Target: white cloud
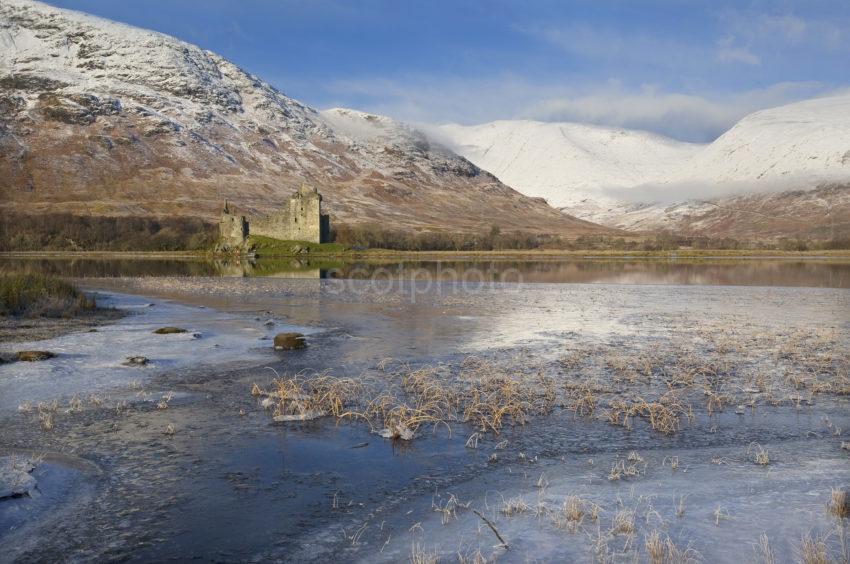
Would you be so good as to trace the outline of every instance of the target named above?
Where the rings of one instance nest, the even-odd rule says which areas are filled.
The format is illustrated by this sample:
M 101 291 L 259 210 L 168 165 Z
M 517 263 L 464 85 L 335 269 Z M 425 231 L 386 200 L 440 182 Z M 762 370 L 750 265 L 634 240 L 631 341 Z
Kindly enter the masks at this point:
M 767 52 L 781 51 L 789 47 L 823 49 L 834 51 L 848 46 L 848 35 L 846 31 L 850 21 L 846 16 L 839 16 L 835 19 L 815 18 L 806 18 L 790 13 L 769 13 L 735 10 L 722 13 L 720 17 L 730 36 L 743 39 L 754 46 Z
M 762 15 L 758 17 L 758 23 L 756 27 L 758 33 L 765 37 L 775 36 L 776 32 L 788 42 L 793 43 L 797 43 L 805 39 L 807 32 L 811 27 L 806 21 L 799 17 L 791 15 Z
M 758 56 L 743 48 L 727 47 L 721 47 L 717 53 L 718 60 L 722 62 L 737 62 L 752 65 L 759 65 L 761 61 Z
M 561 96 L 547 99 L 527 109 L 527 115 L 547 121 L 579 121 L 654 131 L 682 139 L 698 141 L 709 141 L 722 133 L 744 116 L 754 111 L 810 97 L 824 92 L 824 87 L 816 83 L 782 83 L 766 88 L 731 94 L 698 94 L 670 92 L 647 86 L 634 90 L 627 89 L 615 84 L 593 90 L 577 96 Z
M 637 64 L 647 64 L 664 68 L 675 68 L 691 64 L 707 55 L 709 50 L 695 43 L 682 41 L 671 36 L 664 36 L 642 32 L 625 32 L 621 30 L 602 28 L 585 24 L 573 24 L 561 27 L 543 26 L 527 26 L 514 28 L 519 32 L 556 46 L 565 52 L 583 59 L 610 61 L 619 65 L 632 63 Z
M 717 60 L 726 63 L 741 63 L 755 66 L 761 64 L 761 59 L 756 55 L 747 49 L 742 47 L 738 47 L 734 45 L 734 39 L 731 37 L 726 37 L 719 42 L 717 53 Z
M 510 74 L 489 79 L 418 76 L 394 80 L 370 79 L 338 81 L 327 86 L 337 95 L 361 101 L 358 109 L 390 116 L 411 123 L 439 123 L 452 122 L 472 124 L 502 119 L 531 119 L 543 121 L 572 121 L 647 130 L 686 140 L 703 142 L 712 140 L 744 116 L 754 111 L 828 93 L 827 86 L 815 82 L 781 83 L 765 88 L 736 93 L 694 93 L 672 92 L 653 85 L 629 87 L 616 80 L 574 88 L 561 83 L 535 83 Z M 326 107 L 347 104 L 334 98 Z

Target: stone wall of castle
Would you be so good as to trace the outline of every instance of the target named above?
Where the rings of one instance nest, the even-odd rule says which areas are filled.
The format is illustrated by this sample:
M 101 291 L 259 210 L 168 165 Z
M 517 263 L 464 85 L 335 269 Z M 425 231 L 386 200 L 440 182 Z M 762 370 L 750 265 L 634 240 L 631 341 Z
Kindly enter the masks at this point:
M 280 240 L 304 241 L 315 243 L 323 243 L 328 241 L 329 231 L 329 217 L 321 213 L 322 197 L 315 188 L 301 186 L 280 211 L 274 212 L 263 218 L 246 220 L 245 216 L 238 216 L 231 213 L 226 204 L 220 222 L 220 233 L 223 240 L 231 244 L 244 242 L 249 234 L 268 237 Z M 242 228 L 244 223 L 244 235 Z
M 235 247 L 244 243 L 248 236 L 249 232 L 249 224 L 245 217 L 231 212 L 226 201 L 224 207 L 219 223 L 220 238 L 226 247 Z

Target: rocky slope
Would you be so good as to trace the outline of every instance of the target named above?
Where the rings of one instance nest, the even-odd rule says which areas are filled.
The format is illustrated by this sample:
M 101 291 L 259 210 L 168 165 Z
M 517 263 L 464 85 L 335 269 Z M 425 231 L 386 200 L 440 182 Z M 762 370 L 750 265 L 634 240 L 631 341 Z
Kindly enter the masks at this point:
M 412 130 L 386 118 L 342 110 L 322 114 L 294 100 L 217 55 L 171 37 L 27 0 L 3 0 L 0 4 L 0 210 L 8 212 L 70 212 L 76 214 L 186 216 L 216 218 L 224 197 L 251 213 L 264 212 L 281 203 L 303 181 L 319 187 L 335 222 L 377 222 L 386 227 L 421 229 L 482 230 L 496 223 L 503 229 L 574 235 L 605 231 L 600 227 L 562 214 L 539 199 L 524 196 L 461 157 Z

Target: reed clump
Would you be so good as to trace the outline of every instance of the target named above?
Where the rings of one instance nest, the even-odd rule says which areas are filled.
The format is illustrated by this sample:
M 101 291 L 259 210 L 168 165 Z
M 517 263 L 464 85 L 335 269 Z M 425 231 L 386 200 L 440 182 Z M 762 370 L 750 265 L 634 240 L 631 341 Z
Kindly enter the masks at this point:
M 670 434 L 679 430 L 683 416 L 690 420 L 693 416 L 690 404 L 684 403 L 672 391 L 664 394 L 655 400 L 649 401 L 641 397 L 633 399 L 615 399 L 610 401 L 607 413 L 607 419 L 610 424 L 631 428 L 631 418 L 638 417 L 645 420 L 653 430 L 666 434 Z
M 846 489 L 834 488 L 831 491 L 831 495 L 828 507 L 829 512 L 840 519 L 844 519 L 850 517 L 850 496 L 848 496 Z
M 302 421 L 330 415 L 340 418 L 345 414 L 345 406 L 353 404 L 361 389 L 361 384 L 355 380 L 344 378 L 335 378 L 321 373 L 309 379 L 296 377 L 285 378 L 279 376 L 272 381 L 271 390 L 267 392 L 254 383 L 251 394 L 263 398 L 260 405 L 272 411 L 272 416 L 275 421 Z
M 96 300 L 87 296 L 72 285 L 56 277 L 37 274 L 19 273 L 0 275 L 0 316 L 67 318 L 96 309 Z

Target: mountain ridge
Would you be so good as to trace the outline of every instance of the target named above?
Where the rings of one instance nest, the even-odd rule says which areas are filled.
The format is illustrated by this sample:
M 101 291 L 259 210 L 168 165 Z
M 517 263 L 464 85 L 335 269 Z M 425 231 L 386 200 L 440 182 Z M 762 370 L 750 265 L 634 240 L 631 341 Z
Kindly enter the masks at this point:
M 541 200 L 522 195 L 463 158 L 390 119 L 382 118 L 395 135 L 369 142 L 358 139 L 332 119 L 286 95 L 218 55 L 169 36 L 28 0 L 5 0 L 0 7 L 0 167 L 0 209 L 17 213 L 67 212 L 82 215 L 192 215 L 214 220 L 225 197 L 251 212 L 262 212 L 281 204 L 302 181 L 318 187 L 334 220 L 351 224 L 376 223 L 397 228 L 480 232 L 497 223 L 503 230 L 572 236 L 611 230 L 561 214 Z M 366 125 L 373 121 L 357 114 Z
M 816 215 L 805 206 L 823 207 L 816 196 L 801 197 L 797 192 L 811 190 L 824 194 L 836 215 L 829 218 L 832 233 L 837 220 L 840 233 L 848 232 L 845 188 L 850 185 L 850 94 L 813 99 L 768 109 L 747 116 L 713 142 L 705 145 L 687 144 L 645 132 L 569 123 L 544 123 L 522 120 L 493 122 L 476 126 L 438 126 L 434 135 L 444 137 L 455 150 L 525 194 L 546 197 L 549 202 L 578 217 L 620 229 L 644 231 L 667 229 L 679 232 L 713 235 L 788 236 L 825 232 Z M 760 221 L 761 230 L 748 229 L 746 216 L 760 207 L 773 208 L 776 202 L 794 202 L 794 210 L 816 223 L 809 229 L 793 229 L 793 223 L 777 217 L 774 227 Z M 561 140 L 550 133 L 566 128 L 584 134 L 581 140 Z M 534 140 L 536 150 L 529 150 L 523 136 L 527 137 L 529 128 L 548 131 Z M 740 205 L 740 218 L 736 221 L 731 210 Z M 627 140 L 618 144 L 609 140 Z

